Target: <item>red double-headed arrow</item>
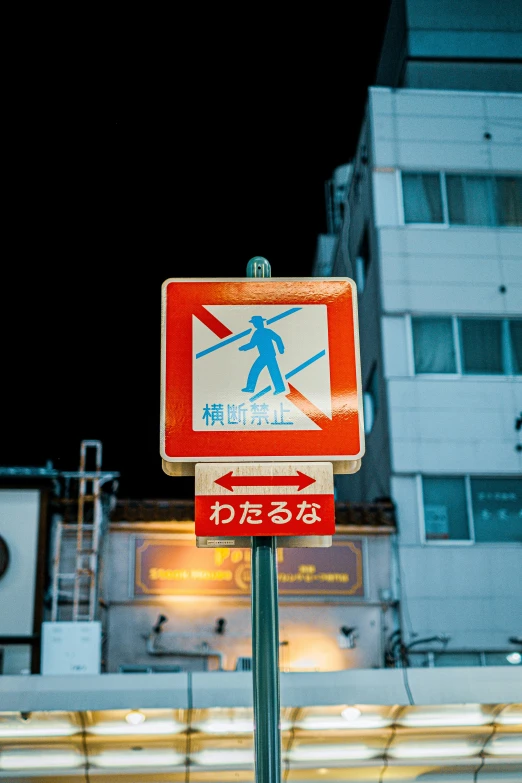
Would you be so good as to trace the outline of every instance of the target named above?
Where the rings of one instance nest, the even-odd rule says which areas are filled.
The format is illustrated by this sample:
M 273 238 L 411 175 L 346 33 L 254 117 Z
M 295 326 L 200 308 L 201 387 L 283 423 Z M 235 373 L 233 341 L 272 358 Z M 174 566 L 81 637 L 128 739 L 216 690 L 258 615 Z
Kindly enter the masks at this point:
M 233 492 L 235 486 L 296 486 L 299 491 L 314 483 L 317 480 L 297 470 L 297 476 L 233 476 L 233 470 L 219 478 L 213 482 Z

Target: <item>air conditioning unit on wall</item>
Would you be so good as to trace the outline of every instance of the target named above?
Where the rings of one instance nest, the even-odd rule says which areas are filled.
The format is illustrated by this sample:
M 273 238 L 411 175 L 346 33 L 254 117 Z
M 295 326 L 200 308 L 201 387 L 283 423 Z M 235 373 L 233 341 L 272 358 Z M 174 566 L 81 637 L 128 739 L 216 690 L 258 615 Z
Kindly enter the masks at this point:
M 40 532 L 41 512 L 41 492 L 37 489 L 21 489 L 1 488 L 0 493 L 0 598 L 0 636 L 31 637 L 40 629 L 35 628 L 35 601 L 38 565 L 38 541 Z M 0 673 L 7 674 L 29 673 L 31 668 L 31 644 L 29 640 L 27 645 L 4 645 Z

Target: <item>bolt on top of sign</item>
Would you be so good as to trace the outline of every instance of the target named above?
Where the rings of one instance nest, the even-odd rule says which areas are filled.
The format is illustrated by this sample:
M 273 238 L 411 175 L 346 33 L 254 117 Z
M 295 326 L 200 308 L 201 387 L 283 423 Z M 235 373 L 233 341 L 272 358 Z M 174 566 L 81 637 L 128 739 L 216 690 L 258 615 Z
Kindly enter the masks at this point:
M 273 461 L 316 459 L 334 461 L 359 460 L 364 452 L 356 291 L 354 282 L 348 278 L 229 278 L 221 279 L 167 279 L 162 286 L 162 362 L 161 455 L 166 462 Z

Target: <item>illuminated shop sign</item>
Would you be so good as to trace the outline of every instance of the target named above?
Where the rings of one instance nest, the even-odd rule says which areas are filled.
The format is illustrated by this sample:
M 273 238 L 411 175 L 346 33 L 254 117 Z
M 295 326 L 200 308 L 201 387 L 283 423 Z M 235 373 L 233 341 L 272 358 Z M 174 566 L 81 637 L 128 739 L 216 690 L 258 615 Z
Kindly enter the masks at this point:
M 251 579 L 251 550 L 235 548 L 197 549 L 192 541 L 174 538 L 137 536 L 134 540 L 134 596 L 161 595 L 242 595 L 249 596 Z M 338 535 L 330 548 L 311 548 L 277 549 L 279 595 L 329 595 L 364 596 L 362 541 L 346 539 Z

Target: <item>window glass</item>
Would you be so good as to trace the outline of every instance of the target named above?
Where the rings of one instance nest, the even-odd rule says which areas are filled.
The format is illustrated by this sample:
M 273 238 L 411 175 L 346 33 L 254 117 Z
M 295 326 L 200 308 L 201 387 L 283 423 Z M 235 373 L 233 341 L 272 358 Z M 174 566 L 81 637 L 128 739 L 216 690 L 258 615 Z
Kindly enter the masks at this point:
M 515 374 L 522 374 L 522 320 L 510 320 L 509 325 L 511 348 L 513 370 Z
M 446 183 L 448 203 L 449 222 L 454 224 L 473 225 L 484 225 L 489 226 L 496 225 L 495 196 L 495 185 L 493 177 L 458 175 L 446 175 Z
M 443 223 L 442 202 L 440 184 L 440 178 L 438 174 L 416 173 L 402 173 L 402 180 L 404 211 L 404 217 L 405 223 Z
M 426 540 L 470 540 L 464 478 L 443 477 L 423 477 L 423 493 L 425 528 Z
M 475 540 L 478 542 L 522 542 L 522 479 L 488 478 L 470 478 Z
M 498 224 L 504 226 L 522 226 L 522 177 L 496 177 L 497 189 L 497 204 Z
M 452 325 L 451 318 L 412 318 L 415 373 L 456 373 L 456 365 Z
M 473 319 L 464 319 L 460 320 L 461 335 L 463 372 L 468 373 L 503 373 L 502 349 L 502 325 L 500 320 Z

